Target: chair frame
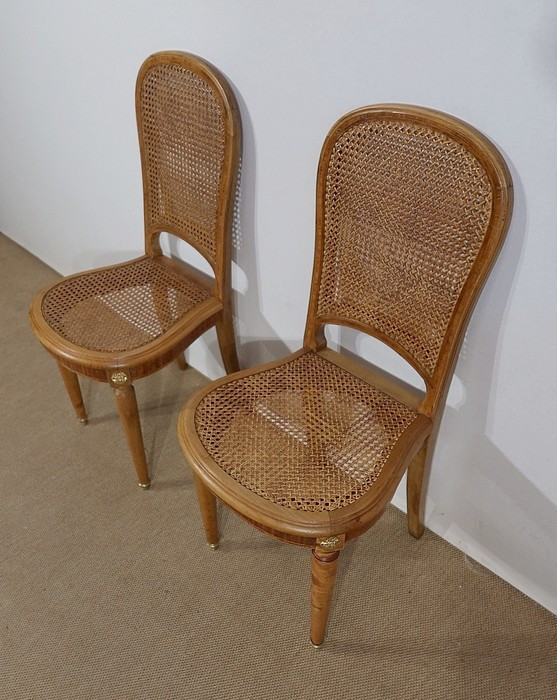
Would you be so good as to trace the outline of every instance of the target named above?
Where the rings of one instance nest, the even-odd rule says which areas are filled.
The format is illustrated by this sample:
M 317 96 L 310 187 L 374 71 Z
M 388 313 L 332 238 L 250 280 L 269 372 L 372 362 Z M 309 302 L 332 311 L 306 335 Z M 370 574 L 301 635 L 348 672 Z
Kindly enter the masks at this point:
M 64 382 L 79 421 L 85 425 L 87 418 L 77 374 L 110 384 L 114 390 L 118 408 L 141 487 L 147 488 L 150 482 L 133 382 L 156 371 L 176 359 L 183 370 L 187 366 L 182 353 L 190 344 L 211 327 L 215 326 L 225 368 L 228 373 L 239 370 L 233 326 L 231 282 L 231 235 L 242 142 L 242 134 L 239 108 L 232 89 L 220 71 L 202 58 L 185 52 L 164 51 L 152 55 L 143 62 L 137 77 L 135 95 L 143 182 L 145 254 L 208 291 L 212 296 L 200 303 L 155 340 L 132 350 L 113 352 L 96 351 L 83 348 L 58 335 L 46 322 L 41 312 L 42 301 L 46 293 L 61 281 L 56 281 L 45 288 L 35 298 L 29 311 L 32 328 L 42 344 L 56 359 Z M 224 158 L 215 231 L 215 262 L 211 261 L 203 250 L 186 233 L 167 226 L 162 229 L 150 220 L 148 210 L 147 165 L 142 130 L 141 91 L 145 75 L 155 66 L 168 63 L 178 65 L 202 77 L 213 89 L 221 105 L 225 129 Z M 214 280 L 187 263 L 164 255 L 160 243 L 160 235 L 163 231 L 183 240 L 194 247 L 212 266 Z M 100 268 L 93 271 L 120 267 L 121 263 Z M 63 279 L 81 277 L 82 272 Z
M 288 357 L 220 379 L 199 390 L 185 405 L 178 426 L 180 442 L 193 471 L 207 540 L 212 549 L 218 546 L 216 496 L 247 521 L 276 539 L 312 549 L 311 618 L 310 638 L 314 647 L 323 644 L 339 554 L 346 542 L 364 533 L 381 515 L 391 500 L 403 475 L 407 471 L 408 528 L 412 536 L 420 538 L 424 530 L 423 515 L 430 437 L 438 424 L 464 332 L 474 306 L 502 244 L 510 221 L 513 199 L 512 180 L 504 160 L 494 145 L 477 130 L 459 119 L 431 109 L 401 104 L 383 104 L 358 109 L 342 117 L 330 130 L 321 152 L 317 179 L 316 234 L 314 266 L 303 348 Z M 359 122 L 382 118 L 395 118 L 430 127 L 442 132 L 464 146 L 482 165 L 490 181 L 493 196 L 491 216 L 483 241 L 453 310 L 432 376 L 397 343 L 379 331 L 339 317 L 318 315 L 318 301 L 324 249 L 325 187 L 328 163 L 335 143 L 344 131 Z M 332 511 L 308 512 L 286 508 L 256 495 L 225 473 L 206 451 L 195 430 L 195 408 L 209 392 L 228 382 L 279 366 L 307 352 L 314 352 L 364 380 L 415 410 L 418 416 L 397 442 L 373 486 L 355 502 Z M 400 384 L 395 378 L 388 378 L 383 371 L 371 369 L 327 347 L 324 329 L 326 324 L 346 325 L 376 337 L 408 361 L 419 373 L 425 384 L 425 393 Z

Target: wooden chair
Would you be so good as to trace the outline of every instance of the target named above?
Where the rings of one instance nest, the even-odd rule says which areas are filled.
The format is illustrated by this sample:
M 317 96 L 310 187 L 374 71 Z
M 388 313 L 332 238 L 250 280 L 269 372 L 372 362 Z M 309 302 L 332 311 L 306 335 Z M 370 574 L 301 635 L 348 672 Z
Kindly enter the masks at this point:
M 256 527 L 281 540 L 311 549 L 311 642 L 317 647 L 323 642 L 339 553 L 347 541 L 364 533 L 386 509 L 404 472 L 408 469 L 408 522 L 410 533 L 418 539 L 423 533 L 423 488 L 428 438 L 441 410 L 465 326 L 507 231 L 512 205 L 512 183 L 507 167 L 497 149 L 475 129 L 452 117 L 424 108 L 402 105 L 378 105 L 357 110 L 340 119 L 329 132 L 320 156 L 317 184 L 316 252 L 303 349 L 285 358 L 206 385 L 186 403 L 177 426 L 182 447 L 193 469 L 207 540 L 214 549 L 218 543 L 216 497 Z M 426 388 L 419 397 L 373 370 L 327 347 L 324 331 L 325 324 L 346 325 L 374 336 L 399 353 L 422 377 Z
M 31 325 L 41 343 L 55 357 L 80 423 L 87 423 L 77 373 L 112 385 L 140 485 L 147 488 L 150 484 L 133 381 L 154 372 L 175 359 L 185 368 L 184 349 L 206 330 L 215 325 L 226 372 L 239 370 L 232 321 L 230 278 L 230 246 L 235 191 L 241 145 L 241 127 L 237 103 L 227 81 L 214 67 L 194 55 L 178 52 L 160 52 L 146 59 L 139 72 L 136 87 L 136 108 L 144 188 L 145 255 L 134 260 L 66 277 L 38 293 L 30 309 Z M 164 231 L 189 243 L 208 261 L 215 275 L 213 280 L 187 264 L 163 255 L 158 237 Z

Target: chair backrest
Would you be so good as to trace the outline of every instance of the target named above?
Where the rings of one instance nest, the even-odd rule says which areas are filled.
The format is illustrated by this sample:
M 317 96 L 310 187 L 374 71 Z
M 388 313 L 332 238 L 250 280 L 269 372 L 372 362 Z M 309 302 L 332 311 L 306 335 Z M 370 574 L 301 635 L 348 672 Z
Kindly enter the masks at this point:
M 241 125 L 236 100 L 226 80 L 213 66 L 196 56 L 181 52 L 161 52 L 148 57 L 139 71 L 136 87 L 136 108 L 143 176 L 146 249 L 148 253 L 160 253 L 158 239 L 160 232 L 165 231 L 181 238 L 196 248 L 213 267 L 219 293 L 223 277 L 229 274 L 230 243 L 235 191 L 241 145 Z
M 428 389 L 423 411 L 434 414 L 453 366 L 465 325 L 506 233 L 512 208 L 512 183 L 506 164 L 495 146 L 473 128 L 459 120 L 433 110 L 405 105 L 378 105 L 357 110 L 340 119 L 329 132 L 320 157 L 317 188 L 316 251 L 305 344 L 314 348 L 324 344 L 323 323 L 349 325 L 383 340 L 409 362 L 422 376 Z

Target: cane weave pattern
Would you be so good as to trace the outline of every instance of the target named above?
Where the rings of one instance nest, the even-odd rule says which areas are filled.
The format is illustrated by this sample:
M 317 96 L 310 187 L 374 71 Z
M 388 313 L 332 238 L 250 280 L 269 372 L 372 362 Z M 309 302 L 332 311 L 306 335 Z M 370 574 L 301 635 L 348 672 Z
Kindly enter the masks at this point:
M 434 129 L 404 121 L 382 119 L 357 123 L 344 132 L 333 147 L 326 174 L 324 212 L 324 253 L 317 312 L 319 316 L 333 316 L 358 322 L 383 334 L 397 343 L 414 358 L 427 376 L 433 373 L 453 310 L 487 231 L 492 209 L 492 195 L 490 182 L 481 164 L 460 143 Z
M 319 355 L 309 352 L 282 365 L 220 385 L 204 397 L 196 409 L 195 424 L 200 439 L 209 454 L 225 472 L 251 491 L 281 506 L 307 511 L 331 511 L 354 502 L 369 490 L 381 471 L 396 441 L 417 416 L 415 412 Z
M 180 235 L 197 246 L 211 263 L 215 264 L 216 246 L 216 230 L 225 148 L 225 127 L 223 107 L 211 85 L 201 76 L 177 64 L 162 64 L 152 67 L 144 76 L 140 96 L 140 132 L 142 139 L 146 202 L 146 217 L 149 225 Z
M 196 305 L 210 297 L 209 293 L 150 257 L 144 258 L 107 269 L 97 270 L 64 280 L 50 289 L 44 297 L 42 304 L 43 317 L 53 330 L 74 344 L 92 350 L 112 352 L 131 350 L 147 344 L 162 334 Z

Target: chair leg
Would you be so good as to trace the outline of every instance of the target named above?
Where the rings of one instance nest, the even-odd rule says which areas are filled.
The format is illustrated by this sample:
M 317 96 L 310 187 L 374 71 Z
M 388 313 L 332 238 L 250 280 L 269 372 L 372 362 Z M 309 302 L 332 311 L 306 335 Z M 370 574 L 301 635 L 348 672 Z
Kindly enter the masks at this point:
M 232 315 L 224 312 L 221 318 L 216 324 L 217 337 L 222 358 L 227 374 L 239 371 L 239 364 L 237 354 L 235 338 L 233 326 Z
M 330 607 L 338 563 L 339 551 L 330 552 L 321 550 L 312 550 L 311 571 L 311 616 L 310 639 L 313 647 L 319 647 L 323 644 Z
M 184 353 L 182 352 L 177 356 L 176 360 L 178 365 L 182 371 L 186 370 L 188 366 L 185 357 Z
M 218 549 L 219 538 L 217 517 L 216 498 L 212 492 L 208 489 L 199 477 L 194 475 L 194 479 L 201 513 L 207 541 L 212 550 Z
M 77 374 L 73 372 L 58 362 L 59 370 L 74 408 L 79 422 L 84 426 L 87 422 L 87 415 L 85 410 L 81 391 Z
M 148 488 L 150 484 L 150 480 L 147 467 L 144 447 L 134 386 L 130 383 L 117 385 L 113 384 L 116 400 L 119 412 L 133 460 L 140 486 L 144 488 Z
M 411 462 L 407 474 L 407 512 L 408 528 L 411 535 L 417 539 L 422 537 L 424 530 L 424 523 L 425 481 L 428 441 L 427 439 L 424 444 Z

